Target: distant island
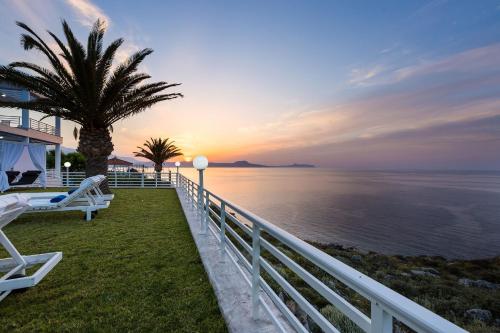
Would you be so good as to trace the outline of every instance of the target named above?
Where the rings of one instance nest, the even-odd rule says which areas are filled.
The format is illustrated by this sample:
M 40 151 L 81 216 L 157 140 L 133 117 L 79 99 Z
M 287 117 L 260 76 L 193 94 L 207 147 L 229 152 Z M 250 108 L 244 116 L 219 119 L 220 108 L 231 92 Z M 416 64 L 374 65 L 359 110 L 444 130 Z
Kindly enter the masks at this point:
M 296 163 L 288 165 L 280 165 L 274 166 L 258 164 L 252 163 L 248 161 L 242 160 L 244 161 L 226 162 L 209 162 L 209 167 L 217 167 L 240 168 L 314 168 L 315 166 L 314 165 L 306 164 L 300 164 Z
M 258 164 L 250 162 L 245 160 L 230 162 L 209 162 L 209 167 L 239 168 L 315 168 L 315 165 L 299 163 L 295 163 L 287 165 L 270 165 Z M 116 156 L 116 157 L 132 163 L 136 167 L 143 166 L 148 167 L 152 167 L 153 165 L 150 161 L 143 161 L 127 156 L 121 156 L 123 157 Z M 163 163 L 163 167 L 175 167 L 175 162 L 167 162 Z M 192 162 L 183 161 L 181 164 L 182 167 L 192 167 Z

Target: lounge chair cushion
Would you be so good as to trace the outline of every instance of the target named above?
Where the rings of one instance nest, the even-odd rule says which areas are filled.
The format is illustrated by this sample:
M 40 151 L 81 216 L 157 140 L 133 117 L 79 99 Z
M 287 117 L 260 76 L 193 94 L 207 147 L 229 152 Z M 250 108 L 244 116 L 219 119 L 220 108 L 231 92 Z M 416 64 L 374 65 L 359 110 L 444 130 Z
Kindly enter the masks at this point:
M 54 197 L 49 201 L 52 203 L 56 203 L 61 201 L 66 198 L 66 195 L 59 195 Z

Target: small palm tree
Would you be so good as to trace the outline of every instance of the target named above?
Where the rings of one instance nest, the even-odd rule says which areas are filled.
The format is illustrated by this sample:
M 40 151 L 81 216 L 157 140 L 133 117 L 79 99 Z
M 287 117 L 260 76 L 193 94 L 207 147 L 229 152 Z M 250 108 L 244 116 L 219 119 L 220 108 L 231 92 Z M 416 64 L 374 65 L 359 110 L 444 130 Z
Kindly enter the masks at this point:
M 62 22 L 63 31 L 66 39 L 65 43 L 50 31 L 48 32 L 58 47 L 52 48 L 29 27 L 23 23 L 17 22 L 17 25 L 25 31 L 21 36 L 21 43 L 25 50 L 39 50 L 51 66 L 47 68 L 28 62 L 14 62 L 7 66 L 0 66 L 0 79 L 26 88 L 38 97 L 27 102 L 0 101 L 0 107 L 21 108 L 42 112 L 49 116 L 60 117 L 80 125 L 78 151 L 86 157 L 86 175 L 107 174 L 107 160 L 113 149 L 110 131 L 113 124 L 119 120 L 132 116 L 147 109 L 161 101 L 182 97 L 180 93 L 160 93 L 165 90 L 179 85 L 164 82 L 142 83 L 151 76 L 138 72 L 138 65 L 153 51 L 149 49 L 138 51 L 124 62 L 113 68 L 113 61 L 117 51 L 123 43 L 123 39 L 114 40 L 106 49 L 102 48 L 105 29 L 104 22 L 98 20 L 91 30 L 85 47 L 74 35 L 66 21 Z M 107 182 L 102 189 L 109 192 Z
M 169 138 L 164 139 L 160 138 L 156 139 L 152 138 L 146 141 L 143 145 L 143 147 L 136 147 L 140 150 L 134 153 L 135 156 L 145 158 L 153 162 L 154 164 L 154 168 L 157 174 L 158 180 L 161 176 L 161 173 L 163 169 L 163 163 L 172 158 L 183 155 L 180 149 L 174 145 L 174 141 L 169 142 Z

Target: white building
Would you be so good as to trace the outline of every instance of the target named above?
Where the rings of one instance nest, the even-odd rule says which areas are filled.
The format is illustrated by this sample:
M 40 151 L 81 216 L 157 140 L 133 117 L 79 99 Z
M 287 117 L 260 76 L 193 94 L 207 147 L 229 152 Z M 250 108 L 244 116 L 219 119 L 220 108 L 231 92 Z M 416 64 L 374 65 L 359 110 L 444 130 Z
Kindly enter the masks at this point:
M 40 185 L 45 186 L 47 177 L 46 170 L 46 154 L 47 146 L 54 146 L 55 152 L 55 177 L 60 180 L 61 150 L 61 146 L 63 139 L 61 136 L 61 119 L 56 117 L 53 125 L 34 119 L 30 117 L 30 111 L 25 109 L 20 110 L 0 108 L 0 191 L 4 191 L 9 188 L 8 180 L 6 172 L 12 170 L 22 171 L 23 165 L 31 163 L 30 167 L 39 170 L 41 173 L 38 181 Z M 36 97 L 24 88 L 0 81 L 0 100 L 28 101 Z M 16 170 L 16 167 L 22 169 Z

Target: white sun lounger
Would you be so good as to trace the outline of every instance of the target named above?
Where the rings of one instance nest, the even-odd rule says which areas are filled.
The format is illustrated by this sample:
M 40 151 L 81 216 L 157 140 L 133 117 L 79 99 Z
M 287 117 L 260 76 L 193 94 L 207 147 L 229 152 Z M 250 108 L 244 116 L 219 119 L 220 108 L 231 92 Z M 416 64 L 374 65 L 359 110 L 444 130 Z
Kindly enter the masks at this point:
M 99 188 L 99 185 L 105 180 L 105 176 L 100 175 L 96 176 L 90 177 L 82 181 L 79 188 L 77 188 L 72 194 L 65 193 L 66 197 L 62 200 L 58 202 L 50 202 L 53 197 L 41 197 L 31 196 L 28 201 L 29 205 L 28 212 L 70 211 L 75 211 L 79 210 L 86 213 L 86 220 L 90 221 L 95 213 L 100 209 L 104 209 L 109 207 L 110 201 L 106 199 Z
M 69 195 L 69 193 L 67 192 L 35 192 L 31 193 L 22 193 L 29 197 L 29 200 L 36 199 L 51 199 L 57 196 L 62 195 Z M 98 200 L 105 201 L 112 201 L 114 198 L 114 194 L 104 194 L 101 190 L 99 186 L 98 186 L 94 188 L 94 192 L 93 194 Z M 105 179 L 104 176 L 96 176 L 94 177 L 98 177 L 103 180 Z M 87 179 L 93 178 L 91 177 L 84 179 L 80 184 L 81 187 L 82 183 Z M 85 200 L 87 199 L 83 198 L 79 200 L 87 201 Z M 102 181 L 98 183 L 100 184 Z
M 28 198 L 23 195 L 17 194 L 7 194 L 0 197 L 0 243 L 11 256 L 12 258 L 0 259 L 0 272 L 5 273 L 0 278 L 0 301 L 2 300 L 14 290 L 32 287 L 39 283 L 54 267 L 62 258 L 62 252 L 56 252 L 32 255 L 23 256 L 10 241 L 5 234 L 2 229 L 29 208 Z M 26 269 L 36 265 L 42 265 L 32 275 L 26 276 Z

